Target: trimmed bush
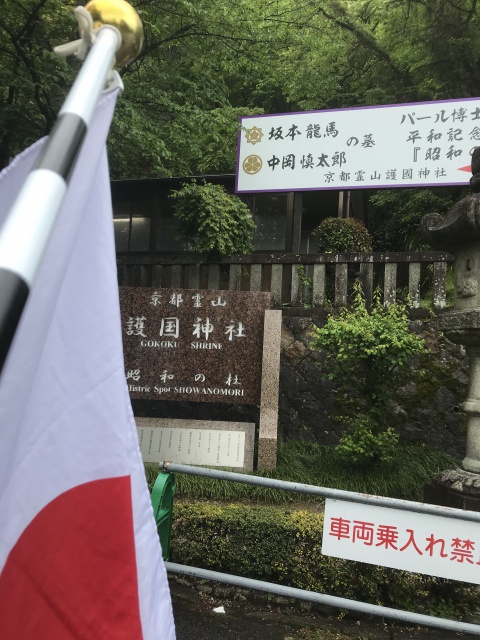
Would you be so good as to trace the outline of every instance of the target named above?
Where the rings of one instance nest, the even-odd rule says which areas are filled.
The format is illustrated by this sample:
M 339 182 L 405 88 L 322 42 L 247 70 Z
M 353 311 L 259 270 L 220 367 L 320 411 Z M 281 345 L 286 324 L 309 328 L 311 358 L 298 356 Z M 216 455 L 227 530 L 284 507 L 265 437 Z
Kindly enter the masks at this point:
M 337 218 L 331 217 L 325 219 L 316 227 L 312 233 L 316 251 L 320 253 L 329 253 L 370 252 L 372 248 L 372 238 L 364 225 L 358 220 L 351 218 Z
M 479 588 L 463 583 L 321 555 L 323 514 L 305 511 L 288 511 L 278 507 L 232 504 L 228 505 L 189 503 L 175 503 L 171 550 L 171 558 L 173 562 L 252 578 L 366 602 L 437 615 L 457 615 L 476 608 L 475 601 L 478 597 Z
M 179 220 L 179 236 L 188 243 L 193 250 L 198 252 L 208 259 L 218 259 L 236 254 L 249 253 L 253 248 L 252 242 L 254 225 L 249 208 L 239 197 L 230 194 L 220 185 L 208 183 L 198 184 L 194 180 L 190 183 L 184 183 L 181 189 L 173 192 L 170 197 L 175 200 L 174 207 L 175 214 Z

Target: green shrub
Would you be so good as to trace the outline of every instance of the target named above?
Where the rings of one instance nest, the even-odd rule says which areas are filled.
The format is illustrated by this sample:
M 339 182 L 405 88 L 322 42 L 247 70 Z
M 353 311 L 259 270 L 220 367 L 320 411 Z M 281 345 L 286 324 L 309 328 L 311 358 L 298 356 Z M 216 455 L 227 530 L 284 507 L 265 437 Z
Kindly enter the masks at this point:
M 478 589 L 462 583 L 321 555 L 323 514 L 304 511 L 287 511 L 281 508 L 239 505 L 176 503 L 174 509 L 171 552 L 173 562 L 257 579 L 356 600 L 435 614 L 432 602 L 457 612 L 472 605 L 472 597 L 478 597 Z
M 392 460 L 399 440 L 399 436 L 391 427 L 387 427 L 385 430 L 378 432 L 371 420 L 367 418 L 359 418 L 353 422 L 352 431 L 341 438 L 335 449 L 341 459 L 347 463 L 361 466 L 379 462 L 384 463 Z
M 324 354 L 324 360 L 318 364 L 330 380 L 336 379 L 345 390 L 354 383 L 360 396 L 359 402 L 363 402 L 356 412 L 376 415 L 382 415 L 395 387 L 395 375 L 406 366 L 412 355 L 426 352 L 424 340 L 410 331 L 407 306 L 398 302 L 387 306 L 382 305 L 378 291 L 374 297 L 371 311 L 369 312 L 359 283 L 354 284 L 354 299 L 352 308 L 343 308 L 329 316 L 324 327 L 312 327 L 311 347 Z
M 372 238 L 364 225 L 358 220 L 351 218 L 344 219 L 331 217 L 325 219 L 316 227 L 312 233 L 316 251 L 322 253 L 363 252 L 370 252 L 372 248 Z
M 354 300 L 352 308 L 343 308 L 334 314 L 330 314 L 324 327 L 312 327 L 311 347 L 323 354 L 319 364 L 327 379 L 335 380 L 343 398 L 341 415 L 330 417 L 350 426 L 351 433 L 344 436 L 336 449 L 340 456 L 353 464 L 364 465 L 371 462 L 384 462 L 390 458 L 398 440 L 391 428 L 385 427 L 388 422 L 387 410 L 397 384 L 399 371 L 405 371 L 410 358 L 414 355 L 426 353 L 424 340 L 410 331 L 407 306 L 399 303 L 392 304 L 385 308 L 378 293 L 374 297 L 372 308 L 369 313 L 359 282 L 354 287 Z
M 237 253 L 249 253 L 253 248 L 252 242 L 254 225 L 249 208 L 241 199 L 234 195 L 229 194 L 221 185 L 206 183 L 200 185 L 194 182 L 183 184 L 181 189 L 173 192 L 170 197 L 175 198 L 174 211 L 180 222 L 179 227 L 179 234 L 182 239 L 188 242 L 192 249 L 198 252 L 208 259 L 219 259 Z

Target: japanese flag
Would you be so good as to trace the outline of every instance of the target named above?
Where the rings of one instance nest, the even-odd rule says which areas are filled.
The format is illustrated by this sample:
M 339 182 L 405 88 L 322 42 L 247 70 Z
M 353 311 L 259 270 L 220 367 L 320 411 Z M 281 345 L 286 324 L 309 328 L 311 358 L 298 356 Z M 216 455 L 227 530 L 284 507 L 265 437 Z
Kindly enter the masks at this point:
M 117 96 L 115 91 L 102 98 L 74 171 L 64 205 L 14 339 L 0 381 L 0 638 L 7 640 L 122 640 L 173 640 L 175 636 L 168 584 L 144 473 L 124 372 L 109 179 L 105 143 Z M 0 227 L 44 142 L 39 141 L 20 155 L 0 176 Z

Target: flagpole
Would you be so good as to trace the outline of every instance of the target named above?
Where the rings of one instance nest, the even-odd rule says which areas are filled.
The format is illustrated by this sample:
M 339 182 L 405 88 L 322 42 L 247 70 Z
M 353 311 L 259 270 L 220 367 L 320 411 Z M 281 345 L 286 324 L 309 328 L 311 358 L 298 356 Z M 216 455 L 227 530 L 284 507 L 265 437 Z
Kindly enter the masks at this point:
M 67 191 L 69 181 L 98 102 L 119 52 L 122 64 L 138 55 L 143 39 L 143 31 L 140 20 L 133 8 L 122 0 L 93 0 L 85 8 L 93 17 L 87 16 L 92 25 L 101 26 L 94 34 L 94 41 L 75 81 L 60 111 L 54 126 L 7 217 L 0 234 L 0 374 L 8 353 L 29 294 Z M 107 24 L 102 21 L 104 16 L 114 24 Z M 129 24 L 125 19 L 125 7 L 128 12 Z M 138 23 L 131 19 L 133 14 L 138 18 Z M 83 33 L 83 39 L 88 41 L 88 34 Z M 86 14 L 84 8 L 76 8 Z M 123 51 L 126 45 L 130 51 Z

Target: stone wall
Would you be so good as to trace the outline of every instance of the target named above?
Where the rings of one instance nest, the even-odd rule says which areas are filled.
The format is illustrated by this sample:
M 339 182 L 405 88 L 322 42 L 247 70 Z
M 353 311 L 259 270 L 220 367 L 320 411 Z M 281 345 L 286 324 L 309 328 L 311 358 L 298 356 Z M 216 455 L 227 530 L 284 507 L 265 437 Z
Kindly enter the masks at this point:
M 461 459 L 465 456 L 466 418 L 459 406 L 467 398 L 468 364 L 464 349 L 445 340 L 433 329 L 432 322 L 417 320 L 411 323 L 412 330 L 424 336 L 430 353 L 414 360 L 406 373 L 400 379 L 394 401 L 390 407 L 390 424 L 397 429 L 403 441 L 418 444 L 424 443 L 436 450 L 444 451 Z M 279 436 L 285 440 L 303 439 L 330 445 L 336 444 L 347 426 L 331 419 L 341 411 L 342 397 L 335 384 L 324 379 L 316 363 L 321 356 L 309 349 L 309 328 L 312 322 L 320 326 L 325 322 L 325 317 L 301 317 L 283 317 L 279 410 Z M 244 405 L 138 400 L 133 402 L 135 414 L 139 416 L 172 418 L 258 422 L 258 407 Z M 421 366 L 427 374 L 421 378 L 414 374 Z
M 424 443 L 435 449 L 443 451 L 462 458 L 465 454 L 465 435 L 466 417 L 459 407 L 467 395 L 468 375 L 468 362 L 463 347 L 451 343 L 439 335 L 432 326 L 432 322 L 411 321 L 411 329 L 425 338 L 429 351 L 428 355 L 415 359 L 405 373 L 400 376 L 394 400 L 389 407 L 391 424 L 400 433 L 402 440 L 416 444 Z M 323 318 L 285 317 L 283 322 L 280 409 L 280 429 L 284 439 L 304 438 L 326 444 L 336 444 L 347 426 L 330 418 L 341 413 L 342 398 L 335 384 L 324 379 L 316 363 L 321 356 L 309 349 L 309 328 L 312 322 L 320 326 L 325 322 Z M 422 367 L 427 373 L 421 378 L 414 373 Z

